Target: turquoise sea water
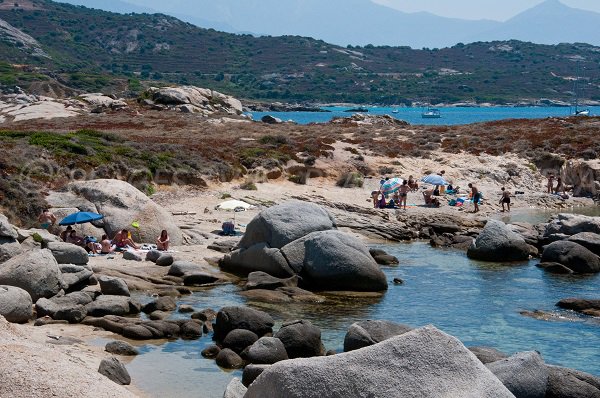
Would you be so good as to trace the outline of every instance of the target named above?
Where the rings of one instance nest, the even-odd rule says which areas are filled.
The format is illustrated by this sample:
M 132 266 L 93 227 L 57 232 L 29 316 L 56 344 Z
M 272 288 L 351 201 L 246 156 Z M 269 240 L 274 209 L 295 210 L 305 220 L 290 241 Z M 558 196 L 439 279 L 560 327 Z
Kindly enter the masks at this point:
M 368 319 L 384 319 L 416 326 L 432 324 L 460 339 L 466 345 L 488 345 L 509 353 L 527 350 L 538 350 L 548 363 L 577 368 L 600 376 L 600 320 L 557 309 L 554 304 L 565 297 L 598 297 L 599 275 L 579 277 L 550 275 L 537 268 L 534 261 L 504 265 L 478 262 L 468 259 L 463 251 L 434 249 L 424 242 L 384 244 L 379 246 L 400 259 L 400 266 L 383 268 L 390 283 L 389 289 L 382 298 L 356 298 L 330 297 L 327 304 L 313 305 L 298 305 L 250 304 L 271 314 L 277 320 L 276 329 L 284 319 L 308 319 L 322 329 L 322 338 L 327 349 L 342 351 L 345 332 L 353 322 Z M 227 372 L 219 369 L 212 360 L 201 358 L 200 351 L 212 341 L 206 336 L 196 341 L 173 341 L 141 345 L 142 354 L 126 365 L 136 383 L 152 396 L 207 397 L 221 397 L 226 385 L 232 377 L 241 375 L 241 371 Z M 227 285 L 184 297 L 180 303 L 190 304 L 199 310 L 208 307 L 215 309 L 228 305 L 249 304 L 235 293 L 239 287 Z M 538 309 L 566 317 L 561 320 L 545 321 L 523 316 L 519 312 L 524 310 L 532 311 Z M 405 281 L 404 285 L 395 285 L 390 282 L 397 277 Z
M 440 108 L 442 117 L 438 119 L 424 119 L 420 116 L 424 108 L 401 108 L 379 107 L 368 107 L 368 114 L 377 115 L 382 115 L 386 114 L 414 125 L 424 124 L 429 125 L 448 125 L 467 124 L 487 121 L 520 118 L 530 119 L 552 117 L 565 117 L 570 115 L 571 109 L 567 107 L 460 107 Z M 265 115 L 271 115 L 286 121 L 291 120 L 300 124 L 329 122 L 333 117 L 347 117 L 353 114 L 343 111 L 353 107 L 323 107 L 331 112 L 250 112 L 254 120 L 259 120 Z M 600 107 L 589 107 L 591 115 L 600 115 Z M 398 109 L 398 113 L 391 112 Z

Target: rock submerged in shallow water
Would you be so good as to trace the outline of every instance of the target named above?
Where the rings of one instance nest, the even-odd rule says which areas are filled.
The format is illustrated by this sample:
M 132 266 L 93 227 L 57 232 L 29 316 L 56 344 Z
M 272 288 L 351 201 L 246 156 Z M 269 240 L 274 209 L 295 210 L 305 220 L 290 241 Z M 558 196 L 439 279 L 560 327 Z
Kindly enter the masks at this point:
M 573 310 L 577 312 L 585 313 L 587 311 L 600 311 L 600 299 L 594 299 L 572 298 L 567 298 L 559 301 L 556 305 L 561 308 Z
M 583 274 L 590 273 L 596 273 L 600 272 L 600 258 L 586 248 L 577 243 L 569 241 L 556 241 L 545 247 L 541 259 L 541 263 L 552 262 L 561 264 L 572 270 L 575 273 Z
M 379 343 L 392 337 L 397 336 L 412 330 L 412 327 L 405 325 L 383 320 L 368 320 L 366 321 L 357 322 L 351 325 L 346 334 L 344 340 L 344 352 L 346 352 L 358 349 Z
M 289 358 L 285 347 L 281 340 L 275 337 L 261 337 L 249 347 L 246 357 L 248 361 L 254 364 L 264 364 L 269 365 Z
M 106 351 L 112 354 L 126 356 L 134 356 L 139 354 L 139 350 L 128 343 L 123 341 L 118 340 L 110 342 L 105 345 L 105 351 Z
M 253 332 L 249 330 L 241 329 L 234 329 L 227 334 L 222 343 L 223 347 L 232 349 L 235 352 L 239 354 L 246 348 L 252 345 L 259 339 L 257 335 Z
M 247 307 L 223 307 L 217 314 L 214 326 L 214 339 L 221 342 L 229 332 L 236 329 L 245 329 L 253 332 L 260 337 L 268 333 L 272 333 L 272 328 L 274 324 L 273 318 L 267 313 Z
M 216 357 L 215 360 L 218 366 L 227 369 L 238 369 L 242 367 L 244 362 L 242 358 L 236 353 L 232 349 L 225 348 L 220 351 Z
M 467 256 L 477 260 L 497 262 L 512 261 L 523 261 L 528 259 L 533 250 L 531 246 L 527 244 L 521 236 L 511 230 L 507 225 L 500 221 L 491 219 L 486 224 L 484 228 L 469 248 L 467 252 Z
M 267 369 L 249 386 L 245 398 L 265 397 L 274 398 L 343 398 L 355 396 L 359 391 L 361 396 L 384 397 L 412 397 L 429 398 L 450 397 L 515 398 L 508 389 L 455 338 L 444 333 L 433 327 L 427 326 L 386 340 L 381 343 L 343 354 L 324 357 L 304 358 L 278 362 Z

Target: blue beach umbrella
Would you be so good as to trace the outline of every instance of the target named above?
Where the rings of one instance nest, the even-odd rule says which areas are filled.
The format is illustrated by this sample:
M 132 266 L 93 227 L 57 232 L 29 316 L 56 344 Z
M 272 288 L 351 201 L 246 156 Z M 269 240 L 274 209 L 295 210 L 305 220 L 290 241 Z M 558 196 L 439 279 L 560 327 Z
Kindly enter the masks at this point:
M 426 176 L 421 179 L 422 182 L 434 185 L 448 185 L 448 181 L 447 183 L 442 176 L 435 174 L 431 174 Z
M 381 191 L 386 195 L 396 192 L 402 186 L 403 180 L 400 178 L 391 178 L 383 183 L 380 188 Z
M 68 225 L 81 224 L 102 219 L 103 215 L 91 212 L 78 212 L 69 215 L 61 220 L 58 224 L 62 226 Z

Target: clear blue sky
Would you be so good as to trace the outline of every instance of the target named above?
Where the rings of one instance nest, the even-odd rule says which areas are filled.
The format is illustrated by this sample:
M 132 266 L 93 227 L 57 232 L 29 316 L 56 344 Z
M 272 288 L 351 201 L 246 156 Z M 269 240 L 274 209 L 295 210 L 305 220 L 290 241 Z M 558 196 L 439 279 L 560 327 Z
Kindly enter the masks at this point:
M 425 11 L 442 16 L 467 19 L 490 19 L 502 21 L 506 20 L 525 10 L 543 2 L 545 0 L 372 0 L 373 2 L 391 7 L 406 12 L 414 12 Z M 600 13 L 600 0 L 561 0 L 562 3 L 573 8 L 578 8 L 595 11 Z

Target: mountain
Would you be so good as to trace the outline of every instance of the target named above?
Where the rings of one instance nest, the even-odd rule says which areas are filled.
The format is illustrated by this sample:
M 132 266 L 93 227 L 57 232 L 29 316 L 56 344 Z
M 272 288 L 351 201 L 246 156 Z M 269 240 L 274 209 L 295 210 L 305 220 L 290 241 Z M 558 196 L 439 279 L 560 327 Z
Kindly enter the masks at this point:
M 544 44 L 571 43 L 588 43 L 600 46 L 599 28 L 600 24 L 600 13 L 571 8 L 563 4 L 558 0 L 546 0 L 546 1 L 516 16 L 490 31 L 471 36 L 467 41 L 485 40 L 484 41 L 513 39 Z
M 452 46 L 460 42 L 466 43 L 482 41 L 515 39 L 543 44 L 555 44 L 567 42 L 580 42 L 600 45 L 600 36 L 597 32 L 600 21 L 600 14 L 568 7 L 556 0 L 548 0 L 504 22 L 484 20 L 478 21 L 446 18 L 427 13 L 406 13 L 364 0 L 174 0 L 121 0 L 139 6 L 149 7 L 205 28 L 211 28 L 232 33 L 249 32 L 259 35 L 294 35 L 309 36 L 339 45 L 381 45 L 438 48 Z M 71 2 L 86 5 L 99 2 L 99 0 L 68 0 Z
M 213 89 L 242 98 L 276 101 L 342 102 L 396 104 L 428 99 L 433 103 L 467 101 L 501 103 L 548 98 L 569 101 L 572 97 L 572 79 L 577 66 L 586 71 L 585 99 L 600 100 L 600 53 L 597 47 L 585 44 L 540 45 L 518 41 L 479 42 L 439 49 L 414 50 L 408 47 L 372 46 L 341 46 L 302 36 L 259 37 L 219 32 L 212 29 L 204 29 L 163 14 L 120 14 L 45 0 L 19 0 L 19 6 L 0 2 L 0 85 L 33 87 L 40 92 L 65 92 L 69 89 L 132 95 L 139 93 L 145 85 L 192 84 Z
M 60 0 L 60 2 L 75 5 L 81 5 L 88 8 L 97 9 L 123 14 L 132 13 L 147 13 L 154 14 L 160 11 L 147 7 L 120 0 L 82 0 L 84 1 L 76 0 Z
M 147 6 L 202 27 L 220 29 L 231 33 L 246 32 L 261 35 L 298 35 L 312 37 L 342 46 L 371 44 L 380 45 L 421 47 L 448 47 L 460 42 L 463 38 L 475 35 L 479 32 L 493 29 L 500 24 L 494 21 L 474 21 L 446 18 L 427 13 L 406 13 L 376 4 L 368 0 L 211 0 L 127 0 L 129 3 Z M 80 4 L 87 4 L 90 0 L 74 0 Z M 186 10 L 185 15 L 181 15 L 181 10 Z

